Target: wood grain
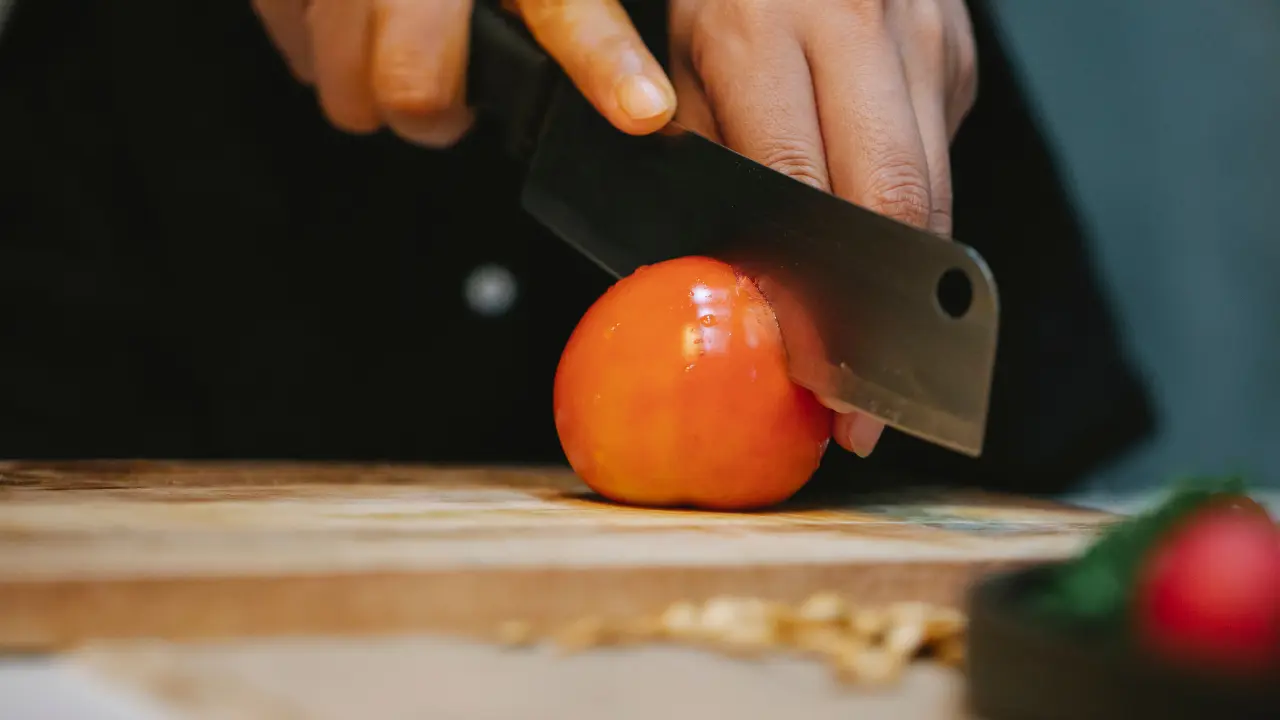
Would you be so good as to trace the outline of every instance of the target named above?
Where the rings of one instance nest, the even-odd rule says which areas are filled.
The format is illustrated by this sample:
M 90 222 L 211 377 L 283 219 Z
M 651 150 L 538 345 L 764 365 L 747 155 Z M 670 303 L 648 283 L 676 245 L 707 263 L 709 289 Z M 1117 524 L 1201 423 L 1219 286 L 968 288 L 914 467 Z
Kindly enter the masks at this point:
M 973 577 L 990 570 L 1074 553 L 1110 515 L 1007 497 L 916 492 L 862 499 L 851 507 L 785 507 L 770 513 L 738 514 L 630 509 L 600 501 L 565 470 L 397 466 L 101 462 L 76 464 L 0 463 L 0 648 L 48 649 L 104 638 L 186 639 L 318 634 L 483 633 L 513 617 L 549 625 L 587 614 L 620 615 L 655 609 L 677 599 L 748 593 L 793 601 L 818 590 L 836 590 L 867 602 L 915 599 L 956 604 Z

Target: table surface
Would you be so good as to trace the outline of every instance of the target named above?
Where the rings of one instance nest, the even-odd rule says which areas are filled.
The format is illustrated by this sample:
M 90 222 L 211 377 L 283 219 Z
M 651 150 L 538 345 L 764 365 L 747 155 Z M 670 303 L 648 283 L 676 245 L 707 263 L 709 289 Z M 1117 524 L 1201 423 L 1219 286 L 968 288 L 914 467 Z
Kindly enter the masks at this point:
M 0 664 L 0 716 L 7 718 L 83 718 L 87 720 L 174 720 L 181 718 L 221 718 L 345 720 L 361 716 L 389 720 L 472 718 L 490 720 L 610 717 L 618 720 L 722 716 L 745 720 L 798 716 L 819 720 L 854 717 L 917 719 L 962 718 L 962 678 L 958 672 L 930 664 L 916 664 L 898 683 L 884 689 L 858 688 L 837 682 L 826 667 L 814 662 L 791 658 L 733 659 L 693 649 L 660 646 L 561 655 L 551 648 L 515 650 L 455 639 L 402 637 L 365 640 L 343 639 L 263 640 L 178 647 L 99 648 L 66 656 Z
M 895 693 L 843 690 L 816 664 L 795 660 L 744 662 L 677 648 L 654 648 L 596 653 L 552 659 L 538 653 L 514 653 L 494 647 L 440 638 L 399 638 L 378 640 L 313 640 L 301 645 L 273 640 L 179 648 L 157 645 L 150 652 L 170 675 L 211 669 L 227 673 L 250 653 L 271 668 L 251 678 L 261 698 L 287 696 L 291 687 L 315 686 L 324 678 L 364 667 L 364 672 L 327 685 L 343 691 L 315 694 L 325 701 L 322 708 L 262 709 L 241 717 L 337 717 L 345 703 L 376 695 L 391 698 L 386 717 L 409 717 L 430 707 L 439 718 L 599 717 L 604 707 L 612 718 L 620 713 L 678 716 L 673 707 L 704 718 L 708 707 L 739 718 L 774 717 L 798 713 L 808 717 L 901 717 L 908 706 L 923 717 L 955 717 L 960 677 L 930 666 L 915 667 Z M 0 658 L 0 716 L 14 720 L 166 720 L 219 716 L 214 710 L 191 708 L 193 691 L 178 684 L 165 687 L 102 673 L 103 666 L 121 666 L 110 653 Z M 1153 502 L 1154 495 L 1114 497 L 1095 496 L 1068 500 L 1115 512 L 1133 512 Z M 1280 492 L 1259 499 L 1274 509 L 1280 509 Z M 401 668 L 398 673 L 370 671 L 377 668 Z

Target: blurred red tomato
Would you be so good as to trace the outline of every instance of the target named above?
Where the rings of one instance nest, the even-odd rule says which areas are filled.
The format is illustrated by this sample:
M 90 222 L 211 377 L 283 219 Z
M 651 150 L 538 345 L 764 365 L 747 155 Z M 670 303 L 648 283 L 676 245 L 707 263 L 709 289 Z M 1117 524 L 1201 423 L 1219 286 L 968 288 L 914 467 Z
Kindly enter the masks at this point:
M 685 506 L 721 510 L 744 510 L 770 506 L 791 496 L 812 476 L 829 441 L 832 416 L 807 390 L 792 383 L 787 374 L 784 349 L 773 313 L 757 287 L 724 262 L 691 256 L 645 267 L 614 285 L 585 313 L 563 352 L 555 379 L 555 420 L 562 446 L 573 469 L 595 491 L 618 502 L 654 506 Z
M 1138 578 L 1135 597 L 1135 621 L 1140 640 L 1148 648 L 1169 659 L 1227 671 L 1251 672 L 1274 667 L 1280 662 L 1280 534 L 1264 509 L 1246 498 L 1236 502 L 1216 503 L 1176 525 L 1167 537 L 1158 542 Z

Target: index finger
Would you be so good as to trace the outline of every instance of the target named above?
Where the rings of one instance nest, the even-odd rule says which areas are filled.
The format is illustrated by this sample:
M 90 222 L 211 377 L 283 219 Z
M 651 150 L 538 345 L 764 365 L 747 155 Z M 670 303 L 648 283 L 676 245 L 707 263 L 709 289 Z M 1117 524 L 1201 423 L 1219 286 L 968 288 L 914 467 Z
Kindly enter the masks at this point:
M 675 92 L 661 66 L 646 47 L 625 10 L 616 0 L 516 0 L 515 5 L 535 38 L 556 61 L 587 99 L 617 128 L 630 134 L 646 134 L 660 129 L 673 117 L 676 105 Z

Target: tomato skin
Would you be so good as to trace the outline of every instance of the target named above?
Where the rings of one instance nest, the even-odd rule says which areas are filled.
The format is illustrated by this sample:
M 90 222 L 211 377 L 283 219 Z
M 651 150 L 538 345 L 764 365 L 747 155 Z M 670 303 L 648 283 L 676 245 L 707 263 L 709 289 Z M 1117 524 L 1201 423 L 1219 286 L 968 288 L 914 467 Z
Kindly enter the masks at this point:
M 1280 662 L 1280 534 L 1264 510 L 1251 502 L 1205 508 L 1178 525 L 1153 550 L 1138 579 L 1135 596 L 1135 621 L 1139 639 L 1146 648 L 1170 660 L 1223 670 L 1250 673 L 1277 667 Z
M 832 415 L 809 391 L 790 382 L 780 333 L 772 312 L 757 286 L 724 262 L 690 256 L 642 268 L 609 289 L 583 316 L 563 351 L 555 381 L 554 403 L 556 424 L 563 449 L 574 471 L 597 493 L 621 503 L 654 506 L 686 506 L 716 510 L 748 510 L 782 502 L 802 487 L 817 467 L 830 438 Z

